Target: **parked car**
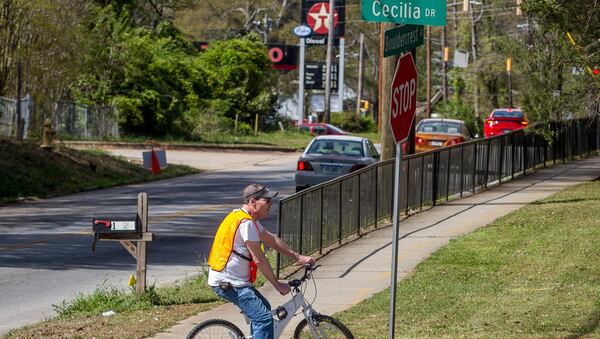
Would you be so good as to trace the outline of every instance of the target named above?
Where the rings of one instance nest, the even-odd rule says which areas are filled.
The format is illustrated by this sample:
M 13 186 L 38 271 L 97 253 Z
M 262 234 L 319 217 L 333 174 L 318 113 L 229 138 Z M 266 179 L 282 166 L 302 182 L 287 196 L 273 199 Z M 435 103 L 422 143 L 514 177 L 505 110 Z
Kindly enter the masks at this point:
M 334 136 L 317 136 L 310 142 L 303 153 L 298 160 L 295 175 L 296 191 L 324 182 L 365 167 L 379 161 L 380 157 L 379 153 L 371 141 L 367 138 L 361 137 L 342 135 Z
M 461 143 L 470 140 L 472 136 L 465 124 L 465 122 L 461 120 L 438 118 L 428 118 L 420 121 L 416 128 L 415 143 L 415 148 L 416 152 L 421 152 Z
M 528 123 L 521 109 L 515 108 L 503 108 L 499 109 L 495 109 L 484 122 L 484 133 L 485 137 L 489 137 L 509 132 L 515 130 L 527 127 Z
M 345 135 L 350 134 L 333 125 L 326 123 L 303 123 L 298 127 L 302 131 L 308 132 L 312 135 Z

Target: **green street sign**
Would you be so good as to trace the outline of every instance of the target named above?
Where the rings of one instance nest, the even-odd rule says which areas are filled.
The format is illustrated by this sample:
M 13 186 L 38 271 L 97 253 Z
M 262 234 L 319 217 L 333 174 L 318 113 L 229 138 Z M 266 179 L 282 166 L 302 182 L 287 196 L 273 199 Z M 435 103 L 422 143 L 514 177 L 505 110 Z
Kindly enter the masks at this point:
M 446 26 L 446 0 L 361 0 L 361 16 L 364 21 L 393 23 L 438 26 Z
M 395 55 L 399 55 L 405 52 L 415 48 L 423 44 L 424 42 L 424 26 L 418 25 L 405 25 L 397 27 L 385 31 L 384 46 L 384 57 Z

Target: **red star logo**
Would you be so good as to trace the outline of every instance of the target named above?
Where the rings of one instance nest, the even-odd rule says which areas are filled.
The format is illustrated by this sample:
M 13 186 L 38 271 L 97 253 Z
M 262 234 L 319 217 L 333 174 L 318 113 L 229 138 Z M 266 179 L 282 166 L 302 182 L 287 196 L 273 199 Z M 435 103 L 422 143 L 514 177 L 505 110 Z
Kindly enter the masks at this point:
M 329 20 L 329 3 L 324 2 L 320 2 L 313 5 L 309 10 L 307 14 L 307 23 L 315 33 L 321 35 L 328 34 Z M 338 23 L 338 13 L 334 8 L 333 19 L 333 27 L 335 28 Z

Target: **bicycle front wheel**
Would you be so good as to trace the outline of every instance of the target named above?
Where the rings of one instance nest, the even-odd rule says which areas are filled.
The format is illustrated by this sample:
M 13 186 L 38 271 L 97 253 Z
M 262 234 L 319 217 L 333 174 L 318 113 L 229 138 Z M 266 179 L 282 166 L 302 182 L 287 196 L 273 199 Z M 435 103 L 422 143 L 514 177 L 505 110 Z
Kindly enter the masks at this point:
M 348 328 L 339 321 L 329 316 L 323 315 L 313 315 L 313 323 L 317 334 L 317 338 L 321 338 L 334 339 L 338 338 L 355 339 Z M 303 319 L 296 328 L 294 334 L 294 339 L 307 338 L 315 338 L 311 329 L 311 327 L 306 319 Z
M 242 331 L 235 325 L 228 321 L 220 319 L 214 319 L 205 321 L 195 326 L 190 332 L 185 339 L 203 338 L 220 339 L 235 339 L 244 338 Z

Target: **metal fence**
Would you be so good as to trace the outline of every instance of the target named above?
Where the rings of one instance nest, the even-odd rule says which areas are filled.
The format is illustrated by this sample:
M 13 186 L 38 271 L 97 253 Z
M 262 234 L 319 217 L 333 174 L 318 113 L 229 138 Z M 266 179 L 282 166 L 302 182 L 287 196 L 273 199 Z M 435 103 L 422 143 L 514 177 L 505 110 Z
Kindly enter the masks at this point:
M 55 104 L 52 114 L 52 127 L 57 133 L 59 138 L 76 139 L 103 139 L 109 137 L 119 137 L 118 117 L 118 113 L 114 106 L 96 106 L 79 104 L 74 102 L 60 101 Z M 16 135 L 17 123 L 17 100 L 9 98 L 0 97 L 0 136 L 13 137 Z M 30 119 L 33 114 L 33 99 L 28 95 L 21 100 L 21 115 L 24 125 L 24 132 L 23 137 L 27 139 L 30 123 Z
M 119 131 L 117 119 L 118 115 L 116 109 L 112 106 L 95 106 L 79 104 L 72 102 L 61 101 L 56 103 L 55 109 L 52 115 L 52 125 L 59 137 L 73 139 L 82 139 L 115 137 L 119 137 Z
M 16 136 L 17 126 L 17 101 L 18 100 L 4 97 L 0 97 L 0 136 L 11 137 Z M 27 138 L 29 124 L 32 108 L 33 110 L 33 103 L 30 95 L 28 95 L 21 99 L 21 116 L 23 123 L 24 132 L 23 137 Z
M 543 166 L 574 159 L 574 157 L 587 155 L 600 149 L 600 118 L 577 120 L 550 126 L 553 133 L 552 142 L 537 134 L 526 134 L 522 129 L 491 138 L 480 139 L 433 151 L 403 157 L 401 172 L 400 210 L 406 214 L 413 210 L 417 210 L 495 186 L 511 180 Z M 278 235 L 297 252 L 308 255 L 320 253 L 328 247 L 338 245 L 368 229 L 376 228 L 384 222 L 388 224 L 393 212 L 394 160 L 390 159 L 319 185 L 310 188 L 281 200 L 279 204 Z M 276 268 L 278 278 L 284 268 L 292 264 L 291 259 L 278 255 Z

